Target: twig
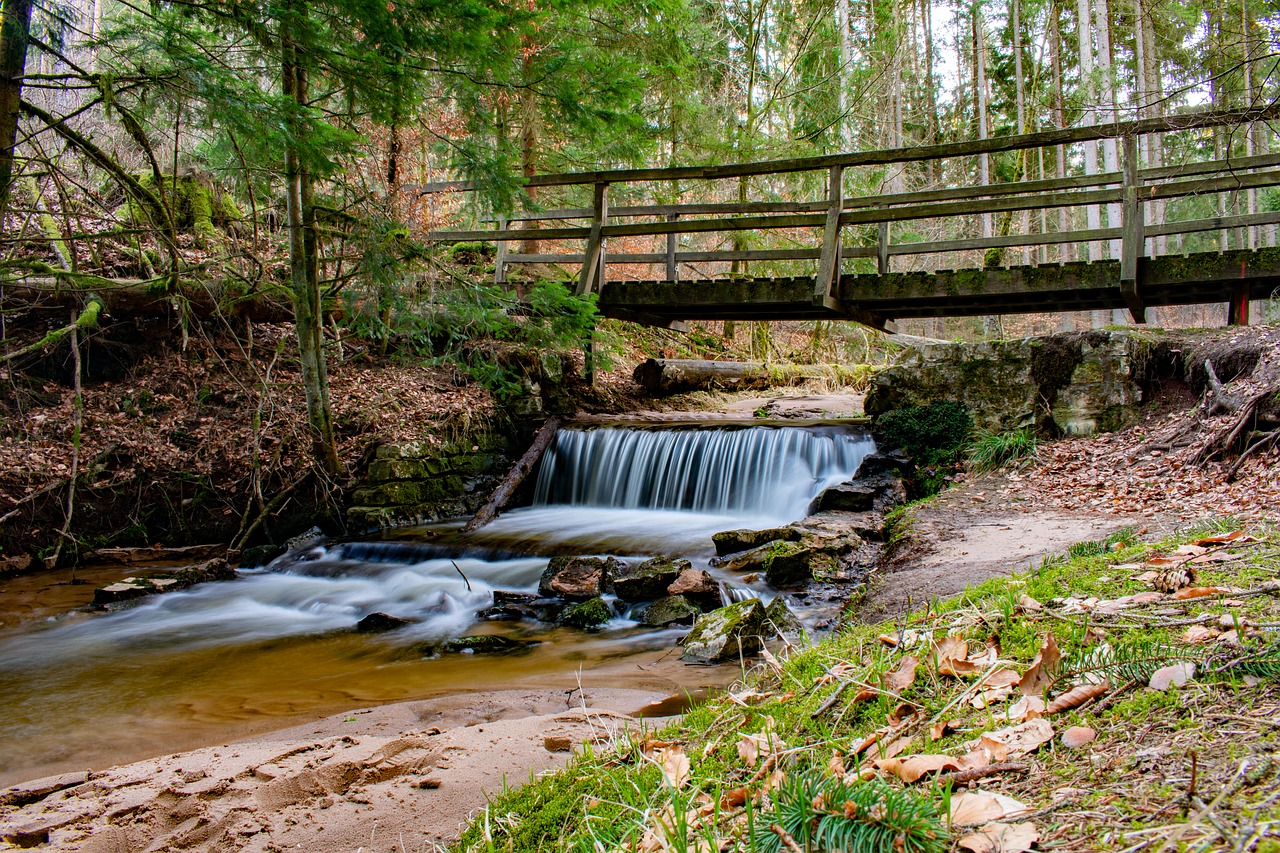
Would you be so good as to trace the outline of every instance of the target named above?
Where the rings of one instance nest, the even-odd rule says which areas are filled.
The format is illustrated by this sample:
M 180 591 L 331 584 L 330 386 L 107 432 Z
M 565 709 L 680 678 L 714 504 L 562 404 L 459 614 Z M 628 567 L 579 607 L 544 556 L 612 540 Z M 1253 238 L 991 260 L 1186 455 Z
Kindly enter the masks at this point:
M 1275 444 L 1280 437 L 1280 429 L 1272 431 L 1244 450 L 1226 473 L 1224 478 L 1229 482 L 1233 481 L 1244 462 L 1253 454 L 1261 450 L 1267 445 Z
M 1114 690 L 1103 699 L 1095 704 L 1092 709 L 1095 714 L 1100 713 L 1106 710 L 1117 701 L 1122 694 L 1137 686 L 1139 682 L 1136 680 L 1130 680 Z
M 456 562 L 452 560 L 449 560 L 457 572 L 463 579 L 468 592 L 472 592 L 472 588 L 468 578 L 462 571 Z
M 937 783 L 941 785 L 951 784 L 956 785 L 966 784 L 986 777 L 1002 773 L 1025 773 L 1029 768 L 1027 764 L 1014 762 L 1002 762 L 992 764 L 982 767 L 942 774 L 937 777 Z
M 775 823 L 770 826 L 770 830 L 779 837 L 783 845 L 792 853 L 804 853 L 804 851 L 790 834 L 780 825 Z

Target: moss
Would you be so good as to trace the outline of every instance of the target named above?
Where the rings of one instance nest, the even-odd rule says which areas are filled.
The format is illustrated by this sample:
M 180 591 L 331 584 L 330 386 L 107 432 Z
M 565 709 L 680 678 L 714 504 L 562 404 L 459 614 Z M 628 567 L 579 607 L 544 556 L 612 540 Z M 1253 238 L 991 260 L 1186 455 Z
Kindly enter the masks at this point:
M 583 630 L 596 630 L 604 626 L 613 616 L 612 610 L 603 598 L 596 597 L 567 607 L 562 613 L 561 620 L 565 625 Z

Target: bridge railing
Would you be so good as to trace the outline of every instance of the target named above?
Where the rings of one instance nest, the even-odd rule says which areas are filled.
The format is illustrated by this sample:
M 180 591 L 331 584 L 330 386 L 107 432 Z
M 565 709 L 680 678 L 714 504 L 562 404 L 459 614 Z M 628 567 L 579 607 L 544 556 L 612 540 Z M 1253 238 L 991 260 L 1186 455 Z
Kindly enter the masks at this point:
M 1058 261 L 1067 260 L 1066 246 L 1087 245 L 1089 260 L 1109 255 L 1120 260 L 1120 288 L 1135 319 L 1143 319 L 1138 259 L 1165 252 L 1168 236 L 1217 231 L 1224 249 L 1228 232 L 1235 231 L 1237 246 L 1262 240 L 1273 244 L 1280 211 L 1256 211 L 1256 191 L 1280 184 L 1280 154 L 1270 153 L 1144 168 L 1139 154 L 1162 133 L 1252 125 L 1280 115 L 1280 104 L 1254 110 L 1206 112 L 941 145 L 719 166 L 640 169 L 535 176 L 526 182 L 530 188 L 592 186 L 592 206 L 515 213 L 492 229 L 433 232 L 428 239 L 438 242 L 491 241 L 497 244 L 495 279 L 504 283 L 510 265 L 544 263 L 572 265 L 578 267 L 577 293 L 589 293 L 604 284 L 610 264 L 651 264 L 663 267 L 666 281 L 679 281 L 681 265 L 705 262 L 815 261 L 813 305 L 838 308 L 835 288 L 844 258 L 873 259 L 878 273 L 893 272 L 893 258 L 1008 249 L 1041 248 L 1040 262 L 1048 261 L 1047 247 L 1059 246 Z M 1121 169 L 1100 174 L 845 197 L 846 170 L 1052 148 L 1063 159 L 1066 146 L 1109 141 L 1117 145 Z M 813 201 L 744 201 L 609 206 L 610 186 L 675 181 L 716 181 L 807 172 L 826 172 L 826 198 Z M 703 250 L 681 248 L 680 236 L 748 231 L 788 231 L 820 228 L 820 239 L 810 248 Z M 1050 230 L 1042 218 L 1040 231 L 1010 234 L 1013 213 L 1080 208 L 1108 211 L 1105 227 L 1098 212 L 1086 217 L 1093 227 Z M 1214 214 L 1169 222 L 1166 205 L 1191 196 L 1233 196 L 1239 209 L 1239 193 L 1246 193 L 1245 212 Z M 964 236 L 894 243 L 894 225 L 948 222 Z M 609 253 L 608 240 L 645 236 L 666 237 L 665 251 Z M 583 241 L 582 252 L 511 252 L 507 244 L 518 241 Z M 842 234 L 847 227 L 874 228 L 873 245 L 845 246 Z M 475 190 L 474 183 L 459 181 L 423 185 L 421 193 Z M 1001 234 L 993 233 L 992 216 L 1008 214 Z M 512 228 L 517 223 L 556 223 L 552 227 Z M 969 236 L 975 221 L 984 224 L 977 236 Z

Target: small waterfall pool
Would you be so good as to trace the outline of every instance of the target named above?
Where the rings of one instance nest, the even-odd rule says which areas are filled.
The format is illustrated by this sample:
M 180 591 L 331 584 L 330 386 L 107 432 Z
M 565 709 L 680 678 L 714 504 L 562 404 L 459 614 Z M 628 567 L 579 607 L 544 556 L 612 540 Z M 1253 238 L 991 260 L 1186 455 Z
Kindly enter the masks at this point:
M 103 616 L 68 612 L 91 597 L 93 587 L 132 573 L 117 569 L 98 571 L 89 585 L 58 590 L 59 603 L 39 604 L 51 592 L 47 577 L 9 580 L 4 602 L 28 602 L 23 623 L 0 630 L 0 785 L 62 770 L 98 766 L 235 738 L 351 708 L 464 690 L 528 685 L 573 687 L 583 670 L 592 686 L 700 687 L 709 680 L 706 669 L 681 667 L 670 649 L 683 630 L 646 630 L 622 616 L 592 635 L 540 623 L 479 622 L 476 613 L 492 603 L 494 591 L 533 592 L 551 555 L 683 556 L 706 569 L 717 530 L 780 525 L 802 517 L 821 490 L 850 478 L 873 445 L 865 434 L 842 427 L 746 427 L 713 429 L 599 428 L 563 430 L 541 465 L 532 505 L 505 513 L 485 529 L 464 537 L 457 522 L 396 531 L 381 539 L 339 543 L 247 573 L 236 581 L 207 584 L 150 599 L 132 609 Z M 528 653 L 508 656 L 434 655 L 430 646 L 446 639 L 481 632 L 541 641 Z M 352 626 L 373 611 L 415 620 L 413 624 L 389 634 L 356 634 Z M 722 575 L 728 598 L 772 595 L 765 586 Z

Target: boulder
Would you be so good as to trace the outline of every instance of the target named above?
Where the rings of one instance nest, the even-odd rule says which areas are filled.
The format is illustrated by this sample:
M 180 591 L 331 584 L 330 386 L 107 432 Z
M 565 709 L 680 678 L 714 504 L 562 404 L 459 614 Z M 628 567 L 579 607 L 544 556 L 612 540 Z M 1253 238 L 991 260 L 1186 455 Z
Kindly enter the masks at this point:
M 357 633 L 381 633 L 395 630 L 413 623 L 414 620 L 395 616 L 382 612 L 373 612 L 360 619 L 356 626 Z
M 747 551 L 723 557 L 715 557 L 710 560 L 710 564 L 714 567 L 737 571 L 758 571 L 762 569 L 765 559 L 772 553 L 775 543 L 771 542 Z
M 542 575 L 539 584 L 539 594 L 544 597 L 557 597 L 573 601 L 584 601 L 598 596 L 607 589 L 613 574 L 626 565 L 614 558 L 586 557 L 553 557 Z
M 240 553 L 238 561 L 239 565 L 245 568 L 264 567 L 277 557 L 285 553 L 286 546 L 278 544 L 260 544 L 243 549 Z
M 477 614 L 477 618 L 487 621 L 508 621 L 531 620 L 546 622 L 554 622 L 558 620 L 564 608 L 563 600 L 554 598 L 541 598 L 535 594 L 499 590 L 494 592 L 494 606 L 480 610 Z
M 670 559 L 658 557 L 647 560 L 636 566 L 620 570 L 612 575 L 613 590 L 619 599 L 629 603 L 634 602 L 653 601 L 666 595 L 669 587 L 684 571 L 692 569 L 692 564 L 686 559 Z
M 798 585 L 811 579 L 813 574 L 812 560 L 813 556 L 812 549 L 798 543 L 783 542 L 773 545 L 769 554 L 763 562 L 766 583 L 774 587 L 784 587 Z
M 709 663 L 737 660 L 742 656 L 753 654 L 763 647 L 762 636 L 764 632 L 765 606 L 757 599 L 751 598 L 702 614 L 683 641 L 682 660 L 697 663 Z
M 438 646 L 438 651 L 442 653 L 505 654 L 524 652 L 537 645 L 537 641 L 521 640 L 495 635 L 473 635 L 460 637 L 444 642 Z
M 1142 337 L 1128 331 L 1096 331 L 1053 334 L 1020 340 L 967 343 L 933 342 L 906 349 L 894 365 L 875 374 L 863 408 L 872 418 L 894 409 L 928 405 L 941 400 L 966 404 L 977 426 L 997 433 L 1035 426 L 1072 435 L 1117 429 L 1135 417 L 1143 395 L 1134 372 L 1143 348 Z
M 722 606 L 723 600 L 719 582 L 707 571 L 687 568 L 667 588 L 666 592 L 672 596 L 682 596 L 699 605 L 706 611 Z
M 652 627 L 663 627 L 675 624 L 691 625 L 702 613 L 702 608 L 685 597 L 678 595 L 671 595 L 658 600 L 647 606 L 640 615 L 639 620 L 641 624 Z
M 93 604 L 100 607 L 121 604 L 147 596 L 183 589 L 199 583 L 221 580 L 230 580 L 237 577 L 236 570 L 230 567 L 225 559 L 219 558 L 209 560 L 169 573 L 159 573 L 145 577 L 131 577 L 95 590 Z
M 566 607 L 560 617 L 561 623 L 567 626 L 584 630 L 595 630 L 600 628 L 613 618 L 613 613 L 607 602 L 602 598 L 596 597 Z
M 757 530 L 747 529 L 740 529 L 718 532 L 712 536 L 717 555 L 721 557 L 749 550 L 776 540 L 799 541 L 800 533 L 792 528 L 783 527 Z
M 816 511 L 840 511 L 859 512 L 872 510 L 875 501 L 876 491 L 873 487 L 852 482 L 847 482 L 827 489 L 818 497 Z
M 780 637 L 787 639 L 805 636 L 805 631 L 798 617 L 792 612 L 783 596 L 779 595 L 771 601 L 765 610 L 765 618 L 766 626 Z
M 894 471 L 908 473 L 914 469 L 914 462 L 900 450 L 894 449 L 886 452 L 874 452 L 864 457 L 857 470 L 853 479 L 858 480 Z

